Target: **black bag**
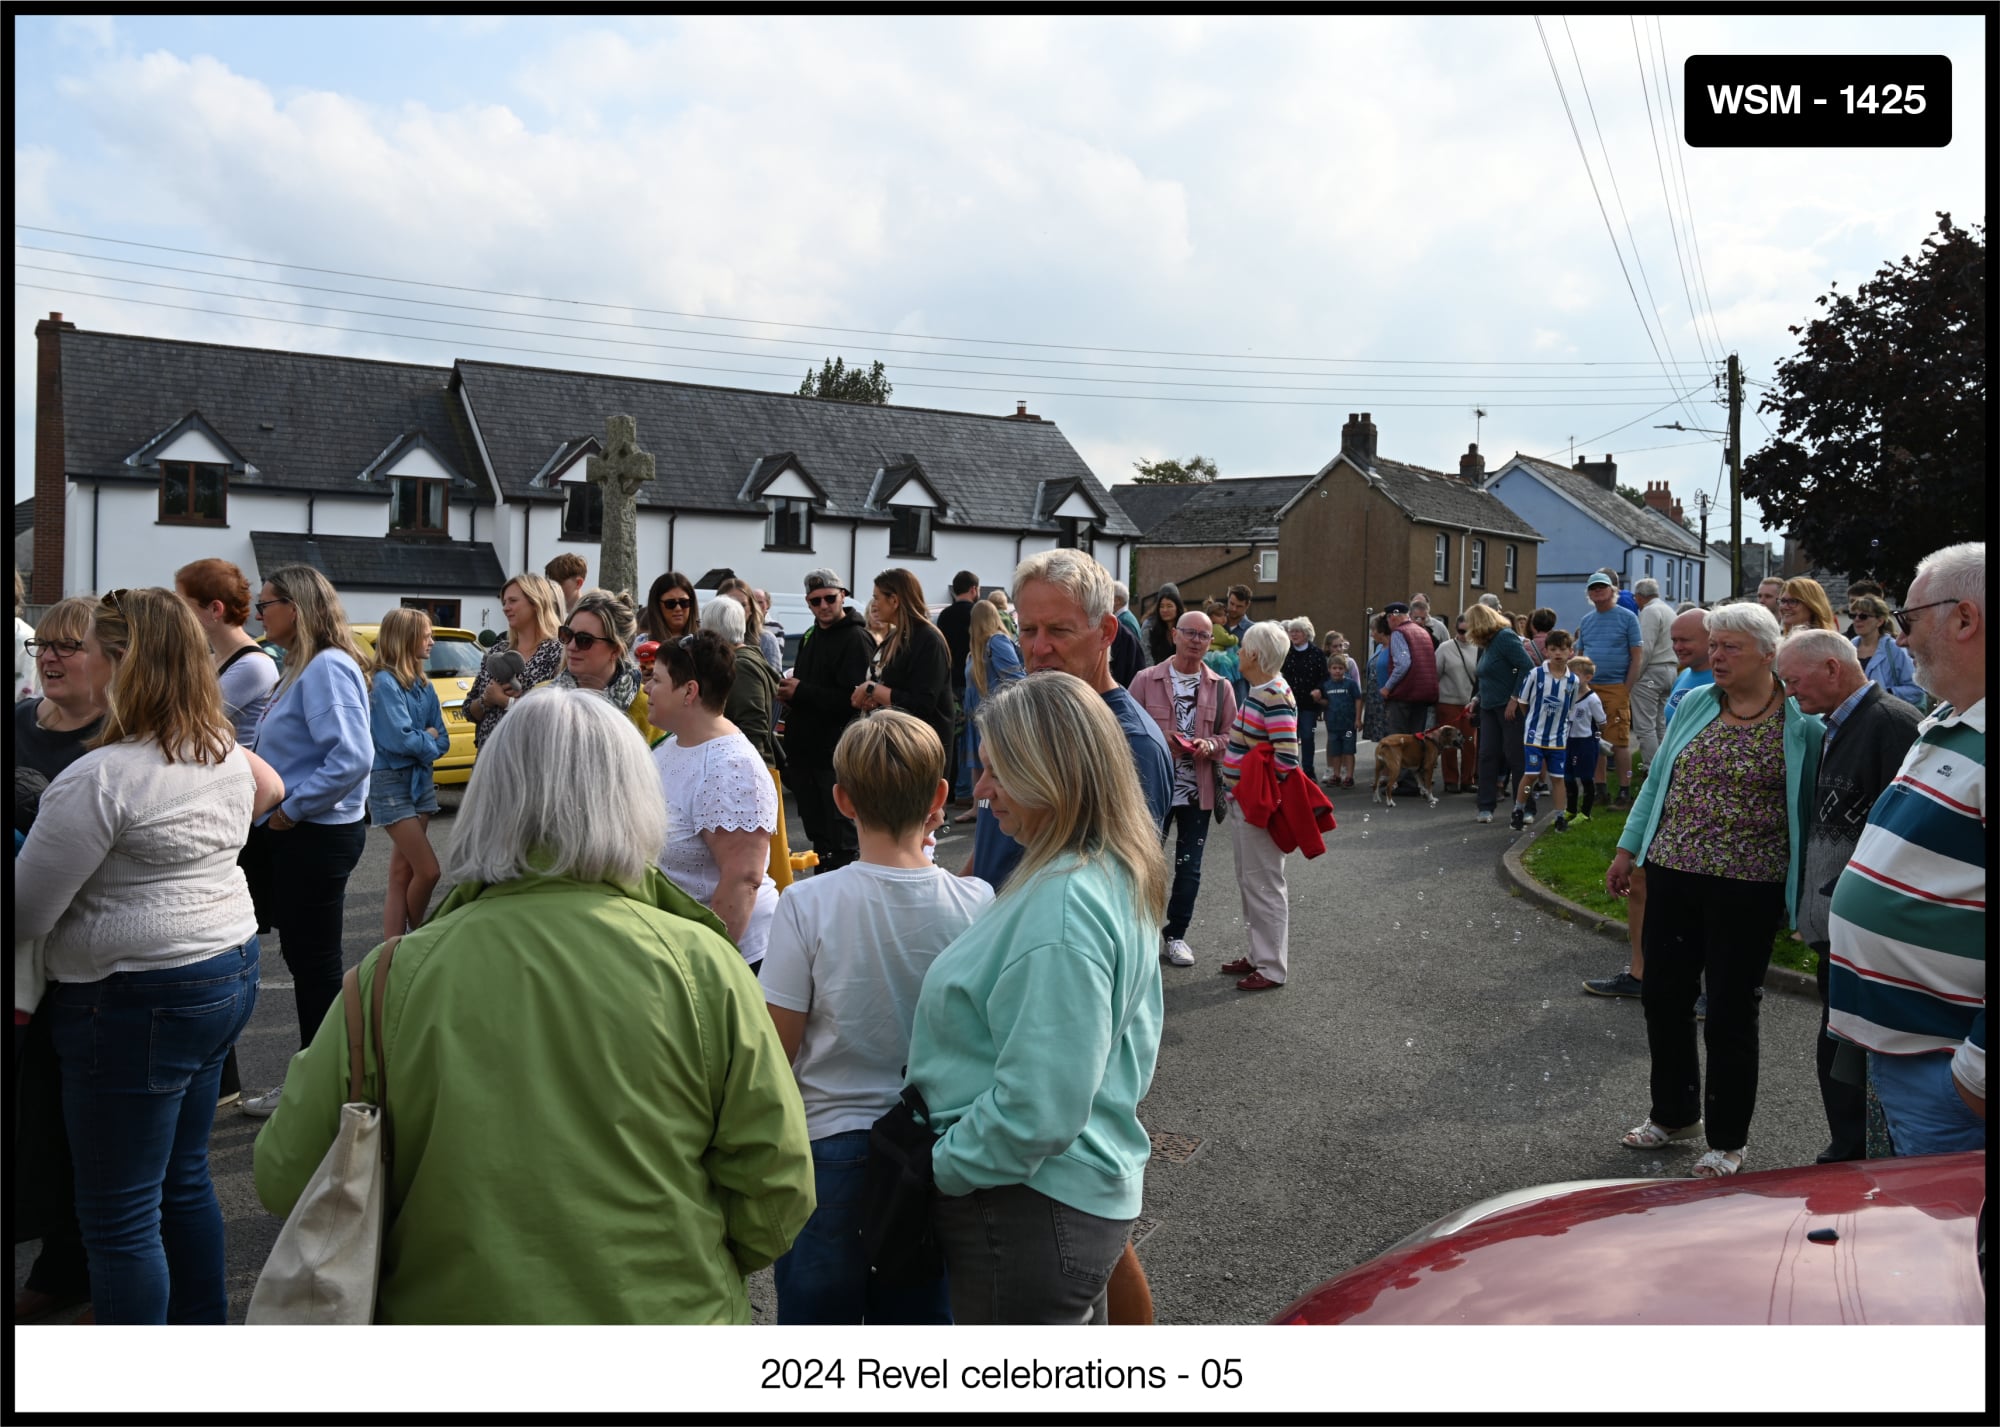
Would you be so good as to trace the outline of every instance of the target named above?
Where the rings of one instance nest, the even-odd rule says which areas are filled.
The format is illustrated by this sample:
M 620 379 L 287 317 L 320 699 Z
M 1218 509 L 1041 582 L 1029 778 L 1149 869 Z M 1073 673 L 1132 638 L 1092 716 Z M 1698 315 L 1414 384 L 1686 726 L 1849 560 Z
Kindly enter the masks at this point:
M 943 1269 L 943 1253 L 932 1228 L 930 1211 L 934 1188 L 932 1152 L 939 1137 L 928 1128 L 929 1112 L 921 1094 L 912 1086 L 904 1086 L 900 1102 L 871 1126 L 865 1180 L 865 1210 L 862 1231 L 864 1254 L 872 1281 L 889 1286 L 916 1286 L 934 1279 Z

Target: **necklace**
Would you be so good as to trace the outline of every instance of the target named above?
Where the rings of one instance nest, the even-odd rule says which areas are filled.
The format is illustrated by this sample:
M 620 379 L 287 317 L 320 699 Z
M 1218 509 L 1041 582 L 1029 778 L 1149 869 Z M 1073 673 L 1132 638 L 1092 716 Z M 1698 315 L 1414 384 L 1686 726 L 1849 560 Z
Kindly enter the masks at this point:
M 1754 715 L 1743 715 L 1733 710 L 1727 692 L 1718 687 L 1717 692 L 1723 714 L 1744 723 L 1756 722 L 1767 714 L 1776 702 L 1781 691 L 1781 686 L 1774 680 L 1771 694 L 1761 709 Z

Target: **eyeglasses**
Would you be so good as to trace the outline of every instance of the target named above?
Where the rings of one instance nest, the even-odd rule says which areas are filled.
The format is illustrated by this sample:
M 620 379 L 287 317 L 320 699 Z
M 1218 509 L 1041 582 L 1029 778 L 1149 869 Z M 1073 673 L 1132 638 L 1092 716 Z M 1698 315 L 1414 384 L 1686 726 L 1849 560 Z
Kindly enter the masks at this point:
M 1890 617 L 1907 630 L 1910 622 L 1909 617 L 1916 612 L 1947 605 L 1955 605 L 1960 602 L 1956 600 L 1940 600 L 1917 606 L 1894 609 Z
M 281 596 L 268 600 L 257 602 L 252 606 L 257 617 L 261 620 L 266 610 L 273 605 L 294 603 L 289 599 Z
M 659 604 L 662 609 L 673 610 L 689 608 L 693 603 L 692 599 L 684 597 L 675 597 L 667 596 L 660 599 Z
M 844 597 L 840 592 L 817 596 L 808 596 L 807 603 L 812 607 L 819 607 L 823 605 L 838 605 Z
M 600 642 L 615 647 L 615 641 L 604 635 L 593 635 L 586 632 L 576 631 L 566 625 L 558 627 L 557 634 L 558 641 L 565 645 L 573 645 L 578 650 L 586 654 Z
M 1210 642 L 1212 638 L 1212 631 L 1202 631 L 1177 627 L 1176 632 L 1191 642 Z
M 1797 606 L 1803 602 L 1797 598 L 1788 596 L 1780 596 L 1776 602 L 1782 606 Z
M 38 658 L 44 654 L 50 654 L 63 661 L 82 652 L 85 646 L 81 641 L 72 639 L 43 641 L 30 639 L 24 642 L 24 648 L 31 658 Z

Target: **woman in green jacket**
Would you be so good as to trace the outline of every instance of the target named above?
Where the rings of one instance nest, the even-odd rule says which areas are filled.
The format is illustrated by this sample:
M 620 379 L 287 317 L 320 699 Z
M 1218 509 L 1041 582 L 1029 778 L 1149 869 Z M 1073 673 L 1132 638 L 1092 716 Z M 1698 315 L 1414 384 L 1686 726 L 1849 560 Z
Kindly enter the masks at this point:
M 377 1310 L 379 1323 L 748 1323 L 744 1277 L 783 1254 L 816 1205 L 802 1101 L 756 982 L 714 916 L 678 891 L 651 863 L 666 834 L 661 789 L 645 749 L 616 708 L 594 694 L 548 687 L 519 702 L 487 741 L 462 804 L 445 877 L 457 885 L 432 919 L 396 946 L 382 1016 L 394 1154 Z M 348 1073 L 346 1023 L 337 1002 L 288 1073 L 282 1100 L 254 1147 L 257 1193 L 272 1213 L 288 1214 L 334 1138 Z M 367 1048 L 368 1094 L 379 1085 L 372 1033 Z M 359 969 L 368 986 L 380 948 Z
M 997 900 L 931 964 L 918 999 L 907 1077 L 923 1096 L 936 1131 L 934 1224 L 944 1249 L 954 1322 L 962 1323 L 1106 1323 L 1106 1286 L 1140 1208 L 1149 1139 L 1135 1112 L 1153 1074 L 1162 1027 L 1162 992 L 1157 957 L 1170 876 L 1121 726 L 1100 694 L 1069 674 L 1047 671 L 1016 683 L 983 701 L 977 719 L 985 765 L 974 791 L 1026 853 Z

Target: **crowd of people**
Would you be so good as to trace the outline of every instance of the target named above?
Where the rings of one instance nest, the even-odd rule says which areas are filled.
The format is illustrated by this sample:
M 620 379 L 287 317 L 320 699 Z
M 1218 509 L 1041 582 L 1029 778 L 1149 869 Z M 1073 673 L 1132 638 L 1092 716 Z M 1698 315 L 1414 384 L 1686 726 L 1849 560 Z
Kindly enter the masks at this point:
M 1526 827 L 1547 797 L 1557 831 L 1609 810 L 1626 814 L 1604 882 L 1630 906 L 1631 962 L 1587 989 L 1644 1002 L 1652 1103 L 1621 1142 L 1638 1150 L 1705 1138 L 1695 1174 L 1732 1175 L 1744 1164 L 1757 1089 L 1759 989 L 1781 927 L 1818 952 L 1823 1009 L 1818 1064 L 1832 1160 L 1868 1154 L 1871 1104 L 1898 1154 L 1984 1144 L 1984 545 L 1954 545 L 1923 561 L 1900 610 L 1878 589 L 1851 592 L 1846 635 L 1815 581 L 1768 582 L 1754 600 L 1672 609 L 1652 581 L 1593 573 L 1576 627 L 1486 598 L 1445 620 L 1419 595 L 1370 613 L 1368 657 L 1307 619 L 1253 620 L 1246 586 L 1204 603 L 1166 584 L 1140 604 L 1088 553 L 1055 549 L 1021 561 L 1004 592 L 961 570 L 935 617 L 914 572 L 882 570 L 861 610 L 834 568 L 804 578 L 811 622 L 788 669 L 767 594 L 733 579 L 707 599 L 674 571 L 633 595 L 593 587 L 573 554 L 501 588 L 505 626 L 463 702 L 479 756 L 442 856 L 429 842 L 447 721 L 425 672 L 434 632 L 421 610 L 389 611 L 363 652 L 336 591 L 310 566 L 271 569 L 257 589 L 228 561 L 195 561 L 165 588 L 65 599 L 16 632 L 17 1158 L 41 1251 L 16 1317 L 88 1299 L 97 1322 L 224 1322 L 223 1227 L 206 1161 L 214 1114 L 235 1096 L 233 1047 L 256 1005 L 262 939 L 274 933 L 294 987 L 301 1047 L 280 1086 L 249 1097 L 259 1198 L 287 1215 L 331 1146 L 353 1063 L 390 1109 L 395 1144 L 376 1316 L 382 1322 L 748 1322 L 744 1274 L 773 1264 L 781 1323 L 1150 1322 L 1150 1291 L 1131 1245 L 1150 1147 L 1140 1116 L 1163 1035 L 1163 967 L 1186 969 L 1210 825 L 1229 825 L 1243 941 L 1216 965 L 1244 993 L 1281 989 L 1290 976 L 1289 854 L 1320 855 L 1362 739 L 1434 740 L 1446 757 L 1404 760 L 1402 792 L 1475 793 L 1475 820 Z M 870 1127 L 914 1099 L 932 1136 L 934 1274 L 881 1281 L 865 1254 Z M 359 970 L 388 966 L 380 1031 L 354 1053 L 341 1000 L 343 904 L 371 822 L 391 844 L 381 944 Z M 963 866 L 937 865 L 937 834 L 953 816 L 973 827 Z M 817 865 L 797 881 L 783 828 L 790 797 Z

